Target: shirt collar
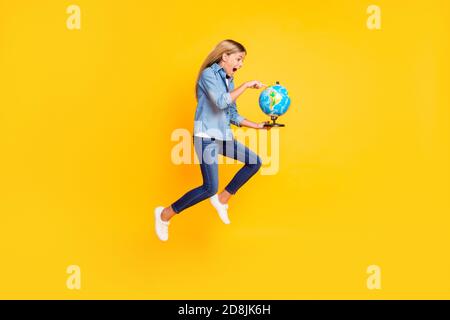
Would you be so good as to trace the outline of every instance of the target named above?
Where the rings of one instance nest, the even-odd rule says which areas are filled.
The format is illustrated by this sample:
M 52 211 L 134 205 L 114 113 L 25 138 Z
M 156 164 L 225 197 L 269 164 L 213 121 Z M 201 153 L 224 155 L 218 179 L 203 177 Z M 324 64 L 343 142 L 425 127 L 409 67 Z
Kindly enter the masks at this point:
M 232 76 L 228 76 L 224 70 L 218 63 L 214 63 L 211 67 L 214 71 L 219 72 L 223 79 L 227 78 L 229 81 L 230 83 L 233 79 L 233 77 Z

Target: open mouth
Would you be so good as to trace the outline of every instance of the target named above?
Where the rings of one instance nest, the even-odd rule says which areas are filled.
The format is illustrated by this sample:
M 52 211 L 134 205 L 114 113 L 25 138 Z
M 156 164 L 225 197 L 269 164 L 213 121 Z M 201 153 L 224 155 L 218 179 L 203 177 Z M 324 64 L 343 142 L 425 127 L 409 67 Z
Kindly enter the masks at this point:
M 234 68 L 232 69 L 234 73 L 235 72 L 237 71 L 237 68 Z

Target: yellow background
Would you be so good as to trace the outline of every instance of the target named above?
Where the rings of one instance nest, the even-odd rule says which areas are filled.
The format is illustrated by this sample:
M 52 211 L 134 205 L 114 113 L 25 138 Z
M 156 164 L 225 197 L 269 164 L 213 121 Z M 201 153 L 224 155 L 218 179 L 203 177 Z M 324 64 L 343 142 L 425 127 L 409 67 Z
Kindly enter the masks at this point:
M 244 1 L 240 2 L 186 1 L 0 1 L 0 215 L 0 298 L 145 298 L 153 299 L 242 298 L 268 299 L 337 298 L 450 298 L 449 107 L 450 64 L 449 57 L 450 6 L 448 1 Z M 235 75 L 237 84 L 254 78 L 270 84 L 278 80 L 288 88 L 292 101 L 291 109 L 279 120 L 287 126 L 280 130 L 280 170 L 276 176 L 257 175 L 230 201 L 231 226 L 223 225 L 207 201 L 185 210 L 171 221 L 169 243 L 160 243 L 153 231 L 153 208 L 158 205 L 168 205 L 190 189 L 201 184 L 199 165 L 172 165 L 170 134 L 177 128 L 192 130 L 195 105 L 193 86 L 200 64 L 215 44 L 225 38 L 237 39 L 249 49 L 244 68 Z M 249 91 L 237 101 L 240 114 L 256 122 L 268 119 L 257 106 L 258 90 Z M 373 3 L 381 7 L 382 31 L 367 30 L 367 7 Z M 381 267 L 382 290 L 367 290 L 367 267 L 374 264 Z M 72 3 L 81 7 L 81 30 L 68 30 L 66 8 Z M 81 266 L 81 291 L 66 289 L 68 265 Z M 241 165 L 220 166 L 220 188 L 224 187 Z

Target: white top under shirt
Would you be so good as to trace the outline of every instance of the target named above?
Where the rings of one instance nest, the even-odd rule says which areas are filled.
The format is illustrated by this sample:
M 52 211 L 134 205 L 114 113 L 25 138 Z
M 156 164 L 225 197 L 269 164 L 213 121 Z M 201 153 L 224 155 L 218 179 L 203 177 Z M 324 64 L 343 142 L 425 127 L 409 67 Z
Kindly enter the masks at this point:
M 209 135 L 203 132 L 199 132 L 195 134 L 195 136 L 207 138 L 212 138 Z M 230 79 L 226 78 L 226 84 L 228 88 L 229 85 L 229 80 Z

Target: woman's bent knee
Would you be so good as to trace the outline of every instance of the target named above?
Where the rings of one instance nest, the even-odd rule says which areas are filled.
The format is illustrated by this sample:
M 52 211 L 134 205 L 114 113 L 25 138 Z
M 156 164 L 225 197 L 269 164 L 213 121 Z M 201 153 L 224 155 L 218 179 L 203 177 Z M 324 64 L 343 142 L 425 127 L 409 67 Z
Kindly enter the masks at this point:
M 259 170 L 262 165 L 262 160 L 259 155 L 258 157 L 257 155 L 256 162 L 256 163 L 250 165 L 256 173 Z
M 206 198 L 212 197 L 214 195 L 218 192 L 218 186 L 216 185 L 204 185 L 205 195 Z

